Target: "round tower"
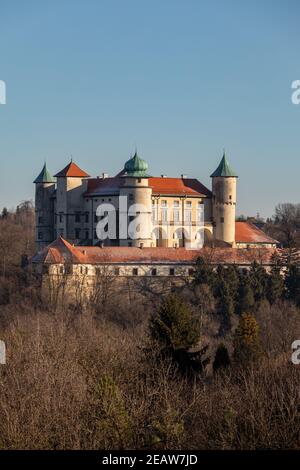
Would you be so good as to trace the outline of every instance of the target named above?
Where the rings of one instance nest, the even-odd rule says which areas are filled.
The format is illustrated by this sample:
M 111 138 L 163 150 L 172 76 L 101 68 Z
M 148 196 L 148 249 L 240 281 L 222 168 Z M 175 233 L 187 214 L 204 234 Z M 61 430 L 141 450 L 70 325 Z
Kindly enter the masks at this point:
M 45 162 L 45 164 L 41 172 L 34 181 L 35 187 L 35 216 L 36 220 L 35 224 L 36 230 L 36 241 L 37 249 L 40 250 L 49 244 L 54 240 L 54 204 L 55 180 L 48 170 Z
M 214 229 L 214 239 L 226 242 L 234 246 L 235 244 L 235 228 L 236 206 L 236 194 L 237 176 L 230 166 L 224 153 L 222 159 L 217 169 L 211 174 L 212 182 L 212 210 Z
M 148 168 L 147 162 L 139 157 L 135 151 L 135 155 L 125 163 L 123 177 L 123 184 L 120 190 L 120 196 L 125 196 L 127 200 L 128 213 L 121 214 L 122 210 L 120 206 L 120 216 L 121 222 L 128 215 L 128 235 L 127 239 L 120 240 L 120 245 L 142 247 L 150 247 L 152 242 L 152 189 L 149 185 L 147 172 Z

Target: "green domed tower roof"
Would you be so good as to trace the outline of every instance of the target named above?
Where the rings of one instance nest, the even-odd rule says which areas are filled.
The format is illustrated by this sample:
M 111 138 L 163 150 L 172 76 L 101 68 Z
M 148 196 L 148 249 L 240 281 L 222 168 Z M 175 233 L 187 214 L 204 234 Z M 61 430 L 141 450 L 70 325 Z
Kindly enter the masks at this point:
M 35 184 L 42 183 L 55 183 L 56 181 L 54 177 L 52 176 L 47 167 L 46 162 L 41 172 L 38 176 L 34 181 Z
M 211 174 L 211 177 L 237 177 L 237 175 L 234 171 L 230 166 L 228 162 L 226 157 L 225 152 L 224 152 L 220 163 L 216 170 Z
M 148 165 L 146 161 L 142 159 L 138 156 L 137 152 L 135 152 L 134 156 L 126 162 L 124 167 L 125 175 L 123 176 L 136 177 L 140 178 L 144 177 L 144 178 L 148 177 L 147 173 L 148 167 Z

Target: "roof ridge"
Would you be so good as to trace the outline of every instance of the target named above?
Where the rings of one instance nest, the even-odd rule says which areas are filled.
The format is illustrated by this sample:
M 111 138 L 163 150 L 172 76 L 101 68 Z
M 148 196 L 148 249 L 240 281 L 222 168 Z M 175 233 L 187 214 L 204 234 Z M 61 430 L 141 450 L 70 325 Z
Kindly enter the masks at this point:
M 75 162 L 71 161 L 70 160 L 69 164 L 56 174 L 55 177 L 90 177 L 90 175 L 80 168 Z

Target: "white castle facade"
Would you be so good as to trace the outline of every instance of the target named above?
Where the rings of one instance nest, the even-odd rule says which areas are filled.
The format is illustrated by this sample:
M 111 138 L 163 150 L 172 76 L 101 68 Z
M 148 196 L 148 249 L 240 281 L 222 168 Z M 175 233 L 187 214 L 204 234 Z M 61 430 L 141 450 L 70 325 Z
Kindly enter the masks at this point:
M 211 191 L 195 178 L 188 178 L 183 175 L 179 178 L 159 177 L 148 176 L 148 164 L 136 154 L 125 163 L 124 169 L 112 178 L 104 174 L 100 177 L 92 178 L 72 161 L 53 177 L 45 166 L 35 181 L 36 241 L 38 252 L 60 237 L 77 246 L 95 246 L 153 248 L 183 248 L 196 249 L 202 246 L 217 246 L 239 248 L 263 246 L 268 248 L 276 246 L 276 242 L 255 227 L 243 222 L 236 222 L 237 176 L 230 166 L 224 153 L 218 168 L 211 174 L 212 186 Z M 110 207 L 116 223 L 115 237 L 100 241 L 97 232 L 97 226 L 101 220 L 109 215 Z M 127 231 L 120 233 L 120 221 L 126 220 L 128 228 L 137 217 L 139 222 L 136 238 L 132 238 Z M 100 214 L 98 209 L 104 203 L 108 210 Z M 128 208 L 134 205 L 140 209 L 131 214 Z

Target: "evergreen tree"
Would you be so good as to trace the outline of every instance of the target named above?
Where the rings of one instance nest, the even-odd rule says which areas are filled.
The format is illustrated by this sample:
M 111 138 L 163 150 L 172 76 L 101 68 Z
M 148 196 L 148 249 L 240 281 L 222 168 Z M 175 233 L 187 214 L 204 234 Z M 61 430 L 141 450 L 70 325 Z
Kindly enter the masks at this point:
M 229 283 L 222 277 L 218 282 L 217 292 L 218 298 L 219 307 L 219 311 L 225 320 L 228 327 L 230 324 L 232 315 L 235 313 L 235 305 L 234 298 L 231 291 Z
M 244 312 L 251 312 L 253 309 L 255 305 L 255 301 L 253 292 L 252 287 L 250 283 L 250 280 L 249 275 L 247 271 L 243 271 L 240 275 L 239 284 L 238 307 L 237 309 L 240 314 Z
M 280 266 L 276 265 L 274 266 L 273 266 L 267 280 L 267 287 L 266 294 L 268 301 L 272 304 L 274 303 L 281 298 L 284 292 L 284 280 L 282 274 L 281 276 L 281 271 Z
M 1 218 L 3 219 L 7 219 L 9 214 L 7 209 L 5 206 L 2 211 Z
M 219 264 L 215 281 L 215 294 L 218 299 L 219 303 L 219 312 L 226 318 L 228 323 L 230 323 L 230 318 L 235 312 L 236 305 L 238 296 L 238 290 L 239 280 L 237 270 L 232 266 L 225 268 Z
M 228 351 L 226 347 L 222 342 L 218 347 L 216 352 L 215 357 L 213 364 L 213 368 L 214 372 L 219 371 L 217 370 L 223 369 L 229 366 L 231 362 L 230 359 Z
M 201 358 L 207 352 L 207 346 L 200 350 L 190 353 L 190 349 L 198 344 L 200 339 L 201 329 L 199 320 L 194 317 L 189 306 L 177 295 L 168 295 L 162 302 L 156 313 L 150 320 L 150 335 L 152 339 L 157 345 L 162 356 L 171 357 L 178 365 L 181 370 L 188 373 L 194 371 L 201 371 L 207 364 L 209 360 Z
M 259 335 L 259 327 L 255 318 L 253 315 L 245 313 L 241 315 L 238 326 L 235 332 L 234 339 L 234 359 L 239 363 L 245 365 L 248 363 L 258 360 L 262 352 L 261 347 Z
M 286 298 L 296 303 L 296 305 L 300 306 L 300 269 L 298 265 L 294 264 L 289 264 L 286 271 L 285 280 Z
M 215 277 L 212 266 L 203 258 L 199 256 L 196 260 L 196 263 L 194 273 L 194 284 L 198 285 L 201 284 L 205 284 L 209 285 L 210 289 L 214 287 L 214 281 Z
M 254 261 L 251 266 L 249 274 L 250 282 L 254 296 L 255 302 L 259 302 L 266 297 L 267 289 L 267 274 L 264 268 L 259 264 L 255 261 Z
M 239 282 L 239 273 L 236 265 L 229 265 L 227 269 L 226 270 L 226 278 L 229 285 L 232 296 L 233 296 L 234 302 L 236 302 L 238 298 Z
M 131 423 L 125 405 L 123 397 L 115 381 L 108 375 L 104 375 L 96 386 L 94 392 L 94 399 L 91 405 L 92 420 L 93 425 L 89 431 L 90 433 L 94 434 L 94 438 L 98 440 L 103 448 L 112 448 L 115 444 L 120 448 L 124 448 L 131 444 L 132 430 Z

